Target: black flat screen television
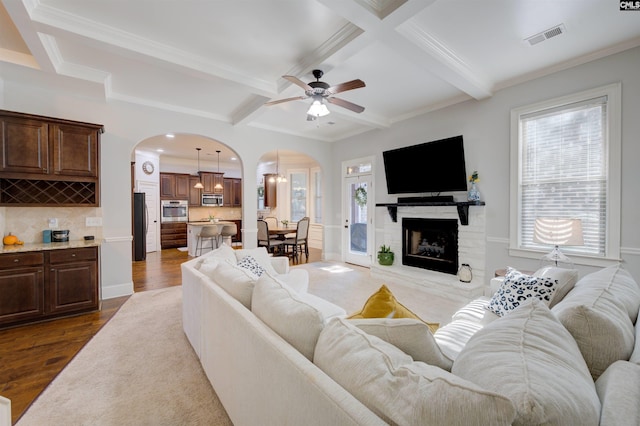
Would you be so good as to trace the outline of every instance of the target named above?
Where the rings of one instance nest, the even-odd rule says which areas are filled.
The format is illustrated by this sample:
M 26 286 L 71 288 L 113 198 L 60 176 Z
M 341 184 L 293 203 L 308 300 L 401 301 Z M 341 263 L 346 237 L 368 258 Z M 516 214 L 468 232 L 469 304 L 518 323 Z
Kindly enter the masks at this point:
M 382 152 L 385 170 L 388 194 L 421 193 L 435 193 L 467 190 L 467 179 L 464 154 L 463 137 L 461 135 L 453 137 Z

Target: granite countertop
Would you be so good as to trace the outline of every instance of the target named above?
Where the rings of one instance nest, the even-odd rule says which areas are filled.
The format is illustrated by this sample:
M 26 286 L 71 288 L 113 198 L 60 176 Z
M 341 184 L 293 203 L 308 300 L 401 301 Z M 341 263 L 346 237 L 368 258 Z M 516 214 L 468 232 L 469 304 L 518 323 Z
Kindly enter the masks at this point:
M 208 221 L 190 221 L 186 224 L 191 225 L 202 226 L 207 225 L 226 224 L 231 224 L 235 222 L 224 220 L 220 220 L 217 222 L 211 222 L 207 220 Z
M 101 246 L 102 240 L 93 240 L 89 241 L 81 240 L 73 240 L 68 242 L 36 243 L 26 243 L 23 245 L 18 245 L 0 246 L 0 254 L 29 252 L 47 250 L 56 250 L 74 248 L 94 247 Z

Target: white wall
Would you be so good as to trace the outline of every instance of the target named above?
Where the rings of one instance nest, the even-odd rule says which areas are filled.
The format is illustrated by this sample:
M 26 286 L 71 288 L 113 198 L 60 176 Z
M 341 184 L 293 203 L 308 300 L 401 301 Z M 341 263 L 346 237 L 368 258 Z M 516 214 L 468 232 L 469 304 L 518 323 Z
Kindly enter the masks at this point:
M 333 164 L 339 164 L 345 160 L 371 155 L 376 155 L 377 172 L 374 183 L 376 203 L 395 201 L 395 196 L 387 195 L 381 151 L 462 134 L 464 136 L 467 172 L 478 170 L 480 177 L 479 189 L 486 204 L 487 257 L 485 270 L 489 272 L 508 265 L 534 271 L 539 265 L 538 260 L 510 257 L 508 253 L 509 233 L 509 153 L 510 109 L 520 106 L 616 82 L 622 82 L 622 183 L 621 252 L 625 267 L 640 281 L 640 201 L 638 189 L 640 181 L 640 169 L 637 165 L 640 155 L 640 47 L 500 91 L 491 98 L 481 101 L 469 101 L 396 124 L 387 130 L 373 131 L 333 144 Z M 334 209 L 333 214 L 327 217 L 326 241 L 331 244 L 326 250 L 332 253 L 340 253 L 340 209 Z M 381 215 L 387 215 L 386 208 L 376 208 L 376 247 L 382 243 Z M 339 206 L 341 198 L 340 191 L 329 193 L 329 204 Z M 340 170 L 336 167 L 333 172 L 333 181 L 340 182 Z M 580 265 L 581 275 L 595 269 Z
M 278 149 L 282 150 L 303 151 L 317 161 L 324 170 L 330 170 L 330 144 L 244 126 L 236 127 L 207 118 L 197 117 L 114 101 L 105 102 L 94 86 L 83 87 L 79 90 L 77 85 L 69 85 L 66 92 L 57 89 L 60 85 L 50 85 L 44 75 L 32 70 L 25 70 L 33 80 L 31 85 L 23 85 L 7 80 L 3 81 L 3 92 L 0 98 L 0 108 L 8 110 L 103 124 L 106 130 L 101 139 L 101 204 L 103 215 L 103 227 L 104 243 L 101 250 L 101 264 L 102 298 L 109 298 L 130 294 L 133 288 L 132 283 L 130 165 L 135 145 L 148 137 L 171 132 L 197 134 L 215 139 L 231 147 L 240 156 L 243 172 L 243 224 L 255 224 L 257 219 L 257 201 L 255 194 L 256 170 L 259 158 L 267 152 Z M 248 226 L 244 231 L 243 239 L 247 246 L 255 245 L 257 230 L 255 226 Z M 327 187 L 331 187 L 331 173 L 327 177 Z

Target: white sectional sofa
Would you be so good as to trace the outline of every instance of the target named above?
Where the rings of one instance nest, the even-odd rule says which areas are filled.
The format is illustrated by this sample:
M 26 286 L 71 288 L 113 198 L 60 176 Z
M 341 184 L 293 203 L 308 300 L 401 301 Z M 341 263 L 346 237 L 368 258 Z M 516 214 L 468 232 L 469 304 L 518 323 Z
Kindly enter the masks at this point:
M 288 270 L 287 259 L 269 258 L 263 249 L 233 251 L 225 246 L 183 264 L 184 330 L 199 357 L 208 378 L 235 425 L 310 425 L 445 424 L 449 425 L 566 424 L 597 425 L 640 424 L 640 353 L 636 323 L 640 302 L 640 289 L 630 275 L 619 268 L 608 268 L 582 278 L 549 308 L 547 303 L 534 298 L 500 317 L 485 314 L 490 298 L 474 301 L 455 315 L 452 321 L 432 335 L 427 325 L 415 319 L 346 319 L 343 309 L 306 292 L 308 277 L 303 269 Z M 541 271 L 556 281 L 558 271 Z M 494 283 L 503 295 L 502 284 Z

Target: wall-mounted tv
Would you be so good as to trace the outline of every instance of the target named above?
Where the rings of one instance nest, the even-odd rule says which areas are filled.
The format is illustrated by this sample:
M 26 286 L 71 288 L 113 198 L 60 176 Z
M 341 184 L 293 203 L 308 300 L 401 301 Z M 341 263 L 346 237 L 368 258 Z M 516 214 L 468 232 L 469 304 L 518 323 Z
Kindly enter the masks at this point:
M 467 179 L 464 154 L 463 137 L 462 135 L 382 152 L 386 176 L 388 194 L 421 193 L 435 193 L 467 190 Z

